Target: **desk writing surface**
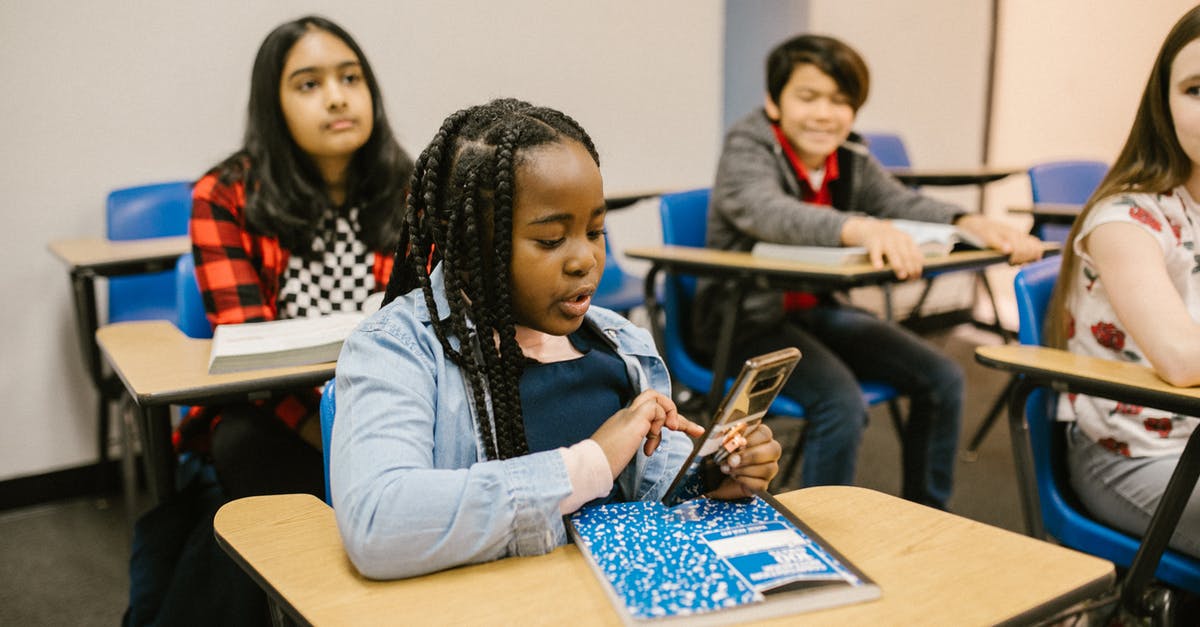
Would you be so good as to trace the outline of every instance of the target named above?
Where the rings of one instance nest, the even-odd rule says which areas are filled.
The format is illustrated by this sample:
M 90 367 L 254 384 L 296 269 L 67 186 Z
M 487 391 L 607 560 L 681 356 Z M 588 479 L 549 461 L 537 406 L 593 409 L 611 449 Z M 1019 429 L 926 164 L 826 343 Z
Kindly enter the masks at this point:
M 1000 345 L 996 346 L 981 346 L 976 349 L 977 360 L 989 366 L 1039 377 L 1051 377 L 1081 388 L 1086 387 L 1085 393 L 1104 394 L 1109 397 L 1194 416 L 1200 401 L 1200 387 L 1176 387 L 1163 380 L 1148 366 L 1077 354 L 1063 350 L 1039 346 L 1021 345 Z
M 172 403 L 191 404 L 228 394 L 313 385 L 318 385 L 334 375 L 334 362 L 305 366 L 262 369 L 216 375 L 207 374 L 211 340 L 189 338 L 171 323 L 164 321 L 136 321 L 103 326 L 96 333 L 96 340 L 111 366 L 140 405 Z
M 1036 203 L 1031 205 L 1012 206 L 1007 210 L 1011 213 L 1023 213 L 1035 215 L 1059 217 L 1068 217 L 1073 218 L 1078 216 L 1083 208 L 1083 204 L 1061 203 Z
M 912 624 L 985 625 L 1051 613 L 1109 588 L 1114 578 L 1113 564 L 1100 559 L 863 488 L 831 485 L 780 494 L 777 498 L 877 582 L 884 594 L 880 600 L 803 614 L 805 625 Z M 344 554 L 331 508 L 308 494 L 243 498 L 223 506 L 213 521 L 219 544 L 286 608 L 315 625 L 395 623 L 405 617 L 428 624 L 538 624 L 615 625 L 621 623 L 601 585 L 574 544 L 540 557 L 516 558 L 457 568 L 407 580 L 375 583 L 360 576 Z M 771 625 L 796 624 L 796 616 L 762 621 Z
M 827 265 L 807 263 L 756 256 L 748 252 L 733 251 L 681 246 L 665 245 L 654 247 L 631 247 L 623 251 L 627 256 L 677 268 L 682 272 L 692 271 L 708 274 L 767 274 L 840 283 L 851 283 L 869 281 L 892 280 L 894 275 L 890 267 L 876 268 L 869 263 Z M 1006 261 L 1005 254 L 992 250 L 957 251 L 947 255 L 925 258 L 925 271 L 982 266 Z M 1057 246 L 1048 246 L 1047 251 L 1055 250 Z
M 94 268 L 102 270 L 107 266 L 157 259 L 171 259 L 191 251 L 190 237 L 183 236 L 116 241 L 99 238 L 84 238 L 57 240 L 49 243 L 48 248 L 56 256 L 72 268 Z
M 984 166 L 978 167 L 944 168 L 918 168 L 890 167 L 886 170 L 903 183 L 915 185 L 946 186 L 969 185 L 981 185 L 999 180 L 1025 171 L 1023 168 Z

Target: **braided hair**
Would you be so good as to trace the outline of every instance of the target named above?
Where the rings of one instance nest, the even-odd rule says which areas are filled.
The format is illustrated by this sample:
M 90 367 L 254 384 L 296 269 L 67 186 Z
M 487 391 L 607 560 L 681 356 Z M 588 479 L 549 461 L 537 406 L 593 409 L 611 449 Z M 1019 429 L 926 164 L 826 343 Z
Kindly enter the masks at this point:
M 463 370 L 475 408 L 477 426 L 488 459 L 506 459 L 528 453 L 518 385 L 525 358 L 516 340 L 510 281 L 513 209 L 516 173 L 528 149 L 568 140 L 580 143 L 599 166 L 599 159 L 592 140 L 577 122 L 561 112 L 513 99 L 502 99 L 456 112 L 446 119 L 430 144 L 416 160 L 403 228 L 384 304 L 419 287 L 430 312 L 434 330 L 447 356 Z M 441 264 L 449 312 L 438 312 L 430 279 L 431 269 Z M 449 338 L 458 338 L 459 348 L 453 348 Z

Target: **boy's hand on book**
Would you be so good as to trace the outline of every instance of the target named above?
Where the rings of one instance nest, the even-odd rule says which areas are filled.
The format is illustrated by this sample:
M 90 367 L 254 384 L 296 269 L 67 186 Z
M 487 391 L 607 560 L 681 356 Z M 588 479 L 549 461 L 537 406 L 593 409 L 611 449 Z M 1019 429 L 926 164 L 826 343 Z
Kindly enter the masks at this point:
M 890 221 L 870 218 L 854 217 L 848 219 L 843 227 L 841 235 L 842 244 L 848 246 L 860 246 L 866 249 L 869 262 L 876 268 L 882 268 L 886 262 L 890 264 L 897 278 L 904 280 L 918 278 L 921 274 L 925 258 L 924 253 L 911 236 L 892 225 Z
M 1040 259 L 1043 252 L 1043 243 L 1035 237 L 1001 222 L 976 214 L 966 214 L 956 220 L 955 226 L 982 241 L 987 247 L 1008 254 L 1010 263 L 1016 265 Z
M 752 496 L 757 490 L 765 490 L 778 471 L 778 461 L 781 455 L 781 447 L 768 426 L 762 423 L 745 435 L 747 442 L 744 448 L 730 455 L 722 461 L 721 470 L 729 477 L 716 489 L 707 496 L 722 499 L 737 499 Z
M 678 414 L 675 404 L 670 398 L 654 390 L 647 390 L 638 395 L 628 406 L 612 416 L 592 435 L 592 439 L 599 444 L 609 462 L 614 480 L 633 457 L 641 444 L 646 455 L 651 455 L 661 442 L 663 429 L 682 431 L 693 437 L 703 434 L 704 428 Z

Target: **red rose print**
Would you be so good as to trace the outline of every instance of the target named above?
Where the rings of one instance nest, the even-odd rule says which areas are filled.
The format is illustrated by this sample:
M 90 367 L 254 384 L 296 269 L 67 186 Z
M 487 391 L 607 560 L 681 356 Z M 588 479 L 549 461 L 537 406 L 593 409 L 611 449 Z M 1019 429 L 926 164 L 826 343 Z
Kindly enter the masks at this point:
M 1140 414 L 1145 409 L 1141 406 L 1123 403 L 1118 402 L 1110 415 L 1117 413 L 1135 416 Z
M 1161 438 L 1167 438 L 1171 432 L 1172 426 L 1172 420 L 1169 418 L 1146 418 L 1142 423 L 1147 431 L 1158 433 Z
M 1176 238 L 1177 243 L 1181 242 L 1181 233 L 1182 229 L 1181 225 L 1171 223 L 1170 226 L 1172 231 Z
M 1112 323 L 1104 322 L 1100 322 L 1090 327 L 1093 336 L 1100 345 L 1115 351 L 1119 352 L 1123 350 L 1125 339 L 1125 334 Z
M 1104 438 L 1096 442 L 1101 446 L 1115 453 L 1128 457 L 1130 456 L 1128 444 L 1123 442 L 1118 441 L 1113 438 Z
M 1071 339 L 1075 337 L 1076 328 L 1076 324 L 1075 317 L 1068 312 L 1067 317 L 1067 325 L 1066 338 Z
M 1129 211 L 1130 216 L 1135 220 L 1144 224 L 1156 231 L 1161 231 L 1161 225 L 1149 212 L 1142 208 L 1136 206 L 1132 206 Z

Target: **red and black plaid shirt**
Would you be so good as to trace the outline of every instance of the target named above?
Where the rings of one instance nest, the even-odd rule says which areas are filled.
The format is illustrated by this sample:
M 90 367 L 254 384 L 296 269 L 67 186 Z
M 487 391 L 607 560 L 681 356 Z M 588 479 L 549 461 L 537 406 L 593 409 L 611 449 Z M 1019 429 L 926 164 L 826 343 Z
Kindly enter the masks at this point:
M 277 303 L 281 276 L 287 267 L 289 255 L 276 238 L 251 232 L 245 223 L 245 184 L 222 185 L 215 174 L 208 174 L 195 184 L 193 191 L 193 206 L 189 229 L 196 263 L 196 278 L 203 297 L 209 320 L 213 325 L 275 320 L 278 314 Z M 307 417 L 316 414 L 319 404 L 319 390 L 303 389 L 254 403 L 269 410 L 293 430 Z M 193 407 L 175 435 L 175 446 L 181 450 L 208 451 L 210 429 L 219 419 L 219 407 Z M 375 251 L 373 270 L 376 291 L 384 289 L 391 272 L 393 258 L 390 252 Z

